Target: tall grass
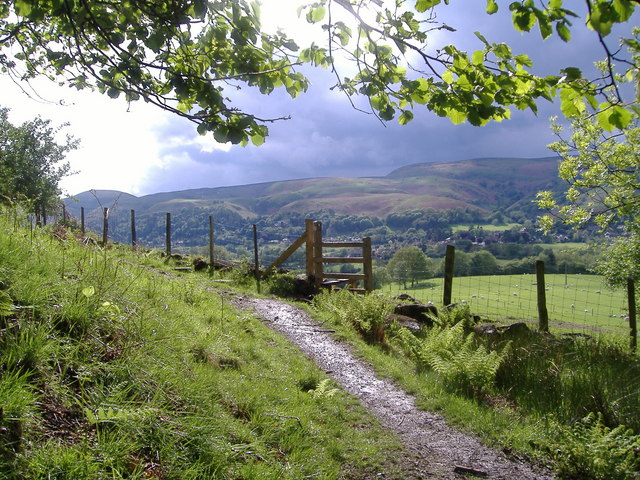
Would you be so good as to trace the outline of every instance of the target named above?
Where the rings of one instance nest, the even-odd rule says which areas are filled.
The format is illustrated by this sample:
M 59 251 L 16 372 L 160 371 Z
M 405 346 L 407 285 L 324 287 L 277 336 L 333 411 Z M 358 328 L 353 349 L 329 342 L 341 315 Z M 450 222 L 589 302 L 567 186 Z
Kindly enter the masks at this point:
M 350 397 L 337 390 L 330 395 L 317 393 L 321 383 L 325 392 L 333 391 L 325 375 L 276 334 L 263 326 L 257 319 L 233 308 L 207 275 L 177 273 L 172 269 L 174 261 L 116 246 L 103 249 L 62 229 L 17 229 L 0 214 L 0 479 L 96 479 L 327 478 L 374 475 L 399 447 Z M 302 388 L 310 377 L 318 379 L 314 390 Z

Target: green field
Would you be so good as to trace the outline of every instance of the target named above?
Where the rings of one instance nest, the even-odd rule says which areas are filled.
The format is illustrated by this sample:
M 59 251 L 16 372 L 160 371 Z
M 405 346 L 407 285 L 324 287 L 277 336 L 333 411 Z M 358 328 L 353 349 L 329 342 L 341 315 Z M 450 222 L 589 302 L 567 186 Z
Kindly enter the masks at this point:
M 501 225 L 483 224 L 479 225 L 483 230 L 488 232 L 493 231 L 506 231 L 511 229 L 515 227 L 519 227 L 522 225 L 518 223 L 510 223 L 508 224 Z M 466 224 L 452 225 L 452 232 L 466 231 L 475 226 L 477 226 L 473 224 L 465 223 Z
M 566 331 L 599 331 L 621 333 L 626 333 L 628 329 L 626 292 L 621 289 L 614 291 L 605 287 L 602 276 L 592 275 L 576 275 L 550 274 L 545 277 L 546 299 L 551 329 Z M 500 322 L 523 321 L 535 324 L 537 320 L 536 277 L 532 274 L 502 275 L 460 277 L 453 280 L 452 299 L 454 303 L 469 305 L 472 312 L 486 318 Z M 404 290 L 400 284 L 385 285 L 382 290 L 394 294 L 404 292 L 425 303 L 431 301 L 437 305 L 442 303 L 443 279 L 437 278 L 421 283 L 417 287 Z

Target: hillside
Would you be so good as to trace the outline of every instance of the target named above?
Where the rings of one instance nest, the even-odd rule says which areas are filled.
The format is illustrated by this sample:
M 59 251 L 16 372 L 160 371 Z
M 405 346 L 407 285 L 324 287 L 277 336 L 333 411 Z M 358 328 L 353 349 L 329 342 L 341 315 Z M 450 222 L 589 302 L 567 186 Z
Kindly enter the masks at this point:
M 245 218 L 287 212 L 307 213 L 327 209 L 334 210 L 338 214 L 365 215 L 382 218 L 392 213 L 429 208 L 439 209 L 470 208 L 490 211 L 499 209 L 506 211 L 519 201 L 532 199 L 537 191 L 557 185 L 557 158 L 549 157 L 536 159 L 516 158 L 485 158 L 443 163 L 418 163 L 398 168 L 384 177 L 344 178 L 316 178 L 281 181 L 229 187 L 203 188 L 152 194 L 139 197 L 120 192 L 103 190 L 82 193 L 66 201 L 68 210 L 78 217 L 81 205 L 89 212 L 105 206 L 125 210 L 133 209 L 140 214 L 174 211 L 181 209 L 224 208 Z

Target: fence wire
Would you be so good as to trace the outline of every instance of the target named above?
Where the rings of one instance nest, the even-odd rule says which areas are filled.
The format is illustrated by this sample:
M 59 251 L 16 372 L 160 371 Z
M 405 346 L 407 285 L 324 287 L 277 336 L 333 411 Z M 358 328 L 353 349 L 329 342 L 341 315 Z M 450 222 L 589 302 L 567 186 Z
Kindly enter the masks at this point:
M 580 274 L 545 274 L 545 295 L 550 328 L 565 331 L 589 333 L 599 332 L 624 333 L 628 332 L 628 302 L 625 289 L 612 290 L 605 285 L 602 277 L 596 275 Z M 538 324 L 537 282 L 535 273 L 516 275 L 486 275 L 455 277 L 452 284 L 452 302 L 459 305 L 468 305 L 472 313 L 476 314 L 487 320 L 502 322 L 524 321 L 531 324 Z M 444 284 L 443 277 L 417 281 L 412 288 L 407 281 L 407 288 L 401 283 L 393 282 L 383 286 L 380 290 L 392 295 L 405 293 L 423 303 L 432 302 L 437 305 L 442 305 Z

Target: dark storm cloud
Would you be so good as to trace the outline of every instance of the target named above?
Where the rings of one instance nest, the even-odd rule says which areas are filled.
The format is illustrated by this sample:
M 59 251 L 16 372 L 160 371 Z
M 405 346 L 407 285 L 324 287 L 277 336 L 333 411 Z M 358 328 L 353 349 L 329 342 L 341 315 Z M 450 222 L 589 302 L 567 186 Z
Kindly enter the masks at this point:
M 456 125 L 425 110 L 417 109 L 414 121 L 403 127 L 393 121 L 383 126 L 376 118 L 353 109 L 343 95 L 329 90 L 334 80 L 327 71 L 308 73 L 314 84 L 309 92 L 292 101 L 284 92 L 275 92 L 269 96 L 254 95 L 248 90 L 236 92 L 237 101 L 249 111 L 264 117 L 291 115 L 292 119 L 272 124 L 266 143 L 260 147 L 231 147 L 228 151 L 204 148 L 193 140 L 197 137 L 193 126 L 175 118 L 157 134 L 159 139 L 171 139 L 161 150 L 165 166 L 150 169 L 141 189 L 145 192 L 254 183 L 277 180 L 324 176 L 382 176 L 403 165 L 421 162 L 451 161 L 481 157 L 540 157 L 552 154 L 546 147 L 554 139 L 549 128 L 549 116 L 560 114 L 558 107 L 542 100 L 537 117 L 530 111 L 513 111 L 511 120 L 480 127 Z M 593 34 L 585 29 L 574 29 L 573 40 L 568 45 L 555 38 L 542 42 L 537 31 L 523 36 L 512 29 L 508 16 L 489 17 L 481 10 L 457 9 L 456 23 L 467 35 L 453 41 L 470 51 L 482 47 L 470 31 L 481 29 L 490 42 L 507 42 L 515 52 L 525 51 L 534 59 L 536 72 L 540 74 L 557 74 L 561 67 L 574 66 L 589 69 L 593 59 L 595 42 Z

